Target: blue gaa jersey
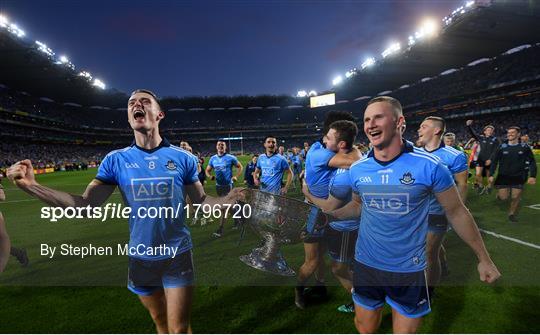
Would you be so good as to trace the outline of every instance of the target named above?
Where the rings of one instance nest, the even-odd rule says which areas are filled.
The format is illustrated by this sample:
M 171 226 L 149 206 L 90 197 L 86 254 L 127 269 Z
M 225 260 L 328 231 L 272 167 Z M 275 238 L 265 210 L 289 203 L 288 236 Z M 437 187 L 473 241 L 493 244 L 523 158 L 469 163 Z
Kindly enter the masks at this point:
M 219 156 L 217 153 L 210 158 L 208 165 L 214 169 L 216 178 L 216 186 L 226 186 L 234 184 L 232 180 L 233 176 L 232 167 L 238 165 L 238 159 L 234 155 L 226 154 Z
M 428 216 L 430 200 L 433 194 L 442 192 L 455 185 L 449 170 L 433 156 L 413 147 L 410 143 L 405 143 L 400 155 L 388 162 L 381 162 L 375 159 L 373 151 L 365 158 L 354 163 L 349 170 L 353 191 L 361 197 L 362 209 L 355 255 L 355 259 L 359 262 L 379 270 L 404 273 L 422 271 L 426 266 L 425 246 L 428 227 Z
M 335 169 L 328 166 L 328 163 L 335 154 L 333 151 L 326 149 L 320 141 L 313 143 L 308 152 L 305 164 L 305 179 L 310 191 L 310 193 L 316 197 L 325 199 L 328 198 L 329 184 Z
M 439 158 L 442 164 L 447 167 L 451 174 L 454 175 L 468 170 L 467 158 L 464 152 L 458 150 L 452 147 L 446 146 L 442 141 L 441 144 L 438 148 L 433 151 L 422 150 Z M 441 205 L 437 201 L 435 196 L 433 196 L 430 203 L 430 207 L 429 214 L 436 214 L 441 215 L 445 213 Z
M 282 155 L 278 154 L 274 154 L 270 156 L 265 155 L 260 155 L 257 161 L 257 168 L 261 171 L 260 176 L 260 184 L 261 182 L 260 190 L 266 192 L 276 194 L 280 194 L 282 181 L 284 172 L 289 169 L 289 166 L 286 159 Z
M 300 174 L 302 170 L 302 162 L 300 158 L 299 154 L 295 155 L 294 154 L 291 156 L 291 160 L 293 167 L 293 171 L 294 171 L 296 175 Z
M 117 185 L 127 206 L 132 207 L 129 222 L 130 238 L 128 247 L 137 249 L 137 254 L 129 254 L 129 256 L 146 260 L 157 260 L 169 258 L 173 256 L 165 250 L 160 253 L 144 252 L 148 248 L 155 250 L 161 246 L 177 249 L 177 255 L 193 248 L 189 231 L 184 224 L 184 186 L 198 182 L 197 163 L 197 158 L 190 153 L 178 147 L 169 144 L 167 140 L 163 139 L 159 146 L 152 150 L 146 150 L 134 144 L 126 148 L 113 151 L 106 155 L 99 168 L 96 178 L 104 183 Z M 149 218 L 153 210 L 159 210 L 166 207 L 170 207 L 179 212 L 172 215 L 164 215 L 160 218 Z
M 335 198 L 341 200 L 345 204 L 350 203 L 352 196 L 352 190 L 350 177 L 349 170 L 340 168 L 336 170 L 330 182 L 329 189 L 329 194 Z M 349 220 L 333 221 L 328 224 L 335 230 L 344 232 L 348 231 L 352 231 L 358 229 L 359 223 L 359 219 Z

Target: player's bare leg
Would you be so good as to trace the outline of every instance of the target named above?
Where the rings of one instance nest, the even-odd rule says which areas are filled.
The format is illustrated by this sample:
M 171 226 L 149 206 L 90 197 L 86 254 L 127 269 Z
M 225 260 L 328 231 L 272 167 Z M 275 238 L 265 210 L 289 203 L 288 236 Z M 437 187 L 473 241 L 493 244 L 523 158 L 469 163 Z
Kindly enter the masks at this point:
M 158 334 L 165 334 L 169 333 L 168 325 L 167 320 L 167 304 L 165 299 L 165 295 L 163 290 L 158 290 L 149 296 L 138 295 L 140 300 L 144 306 L 149 312 L 154 322 Z
M 476 172 L 475 177 L 475 187 L 477 187 L 477 191 L 479 192 L 482 191 L 483 183 L 483 176 L 482 178 L 483 167 L 476 166 L 475 171 Z
M 521 199 L 522 189 L 512 188 L 511 191 L 511 200 L 509 212 L 508 216 L 511 222 L 517 222 L 517 218 L 515 216 L 519 207 L 519 204 Z
M 510 189 L 506 188 L 502 188 L 504 189 L 499 189 L 497 193 L 497 199 L 501 201 L 505 201 L 509 199 L 510 195 Z
M 332 272 L 341 284 L 343 288 L 348 292 L 346 293 L 350 293 L 352 288 L 353 288 L 352 278 L 352 274 L 349 267 L 349 264 L 340 262 L 332 261 L 331 266 Z
M 357 331 L 362 334 L 371 334 L 376 332 L 380 326 L 382 318 L 382 307 L 374 310 L 369 310 L 360 306 L 355 303 L 355 314 L 354 321 Z
M 305 258 L 304 262 L 298 271 L 298 275 L 297 279 L 298 283 L 295 289 L 295 302 L 296 306 L 302 309 L 305 308 L 304 293 L 305 284 L 309 278 L 317 269 L 320 257 L 319 256 L 319 243 L 304 243 Z
M 409 334 L 416 333 L 421 324 L 423 319 L 422 317 L 416 318 L 410 318 L 402 315 L 394 309 L 392 307 L 392 312 L 393 334 Z
M 170 334 L 191 333 L 190 318 L 194 287 L 192 286 L 186 286 L 188 287 L 170 288 L 165 288 L 166 304 L 168 331 Z

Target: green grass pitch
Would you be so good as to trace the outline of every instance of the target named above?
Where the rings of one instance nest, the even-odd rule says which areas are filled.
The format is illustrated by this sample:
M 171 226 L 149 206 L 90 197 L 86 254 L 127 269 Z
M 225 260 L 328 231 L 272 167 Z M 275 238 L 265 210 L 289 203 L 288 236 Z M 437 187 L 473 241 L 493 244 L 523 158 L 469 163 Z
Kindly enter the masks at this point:
M 42 204 L 5 182 L 7 201 L 0 204 L 13 245 L 27 248 L 31 264 L 24 269 L 12 258 L 0 279 L 0 333 L 151 333 L 155 331 L 151 319 L 134 294 L 126 289 L 127 261 L 126 257 L 96 256 L 82 259 L 75 257 L 57 257 L 50 259 L 40 255 L 40 243 L 59 244 L 63 243 L 104 245 L 128 242 L 128 228 L 126 220 L 65 220 L 50 222 L 39 218 Z M 327 273 L 330 297 L 325 301 L 316 301 L 305 310 L 296 310 L 293 301 L 294 278 L 282 278 L 251 269 L 239 261 L 238 257 L 255 247 L 259 239 L 250 230 L 240 242 L 238 230 L 232 230 L 230 222 L 226 227 L 224 238 L 216 239 L 211 236 L 217 227 L 216 222 L 202 226 L 191 226 L 197 282 L 192 318 L 193 331 L 199 333 L 354 333 L 353 315 L 336 312 L 337 306 L 350 301 L 350 296 Z M 423 333 L 539 333 L 540 279 L 540 249 L 489 235 L 483 234 L 486 245 L 502 274 L 500 281 L 494 286 L 483 285 L 478 279 L 475 256 L 454 232 L 448 232 L 446 243 L 451 274 L 437 290 L 432 305 L 433 312 L 428 315 L 419 331 Z M 497 204 L 494 194 L 479 196 L 470 191 L 468 206 L 482 229 L 540 246 L 540 185 L 526 185 L 518 224 L 509 224 L 506 215 L 508 205 Z M 73 193 L 81 193 L 96 173 L 96 169 L 83 172 L 68 172 L 37 176 L 41 183 Z M 283 253 L 291 266 L 296 270 L 303 261 L 302 244 L 283 246 Z M 386 307 L 380 332 L 391 332 L 391 310 Z M 216 195 L 211 181 L 204 187 L 210 195 Z M 292 189 L 290 195 L 300 198 L 300 191 Z M 120 202 L 120 194 L 114 194 L 110 201 Z M 243 164 L 250 158 L 241 157 Z

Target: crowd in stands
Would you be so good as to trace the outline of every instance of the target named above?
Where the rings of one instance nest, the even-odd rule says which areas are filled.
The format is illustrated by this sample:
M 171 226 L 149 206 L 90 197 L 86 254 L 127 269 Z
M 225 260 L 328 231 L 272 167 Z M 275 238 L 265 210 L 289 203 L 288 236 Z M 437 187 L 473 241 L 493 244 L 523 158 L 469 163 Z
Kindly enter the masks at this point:
M 389 93 L 401 101 L 407 118 L 406 139 L 414 140 L 419 123 L 427 115 L 443 116 L 448 121 L 447 130 L 456 133 L 458 142 L 464 143 L 470 140 L 464 126 L 466 119 L 475 119 L 479 133 L 483 125 L 490 124 L 495 126 L 497 136 L 503 138 L 507 127 L 514 125 L 520 126 L 523 134 L 528 134 L 533 146 L 540 149 L 540 62 L 540 46 L 536 45 L 518 52 L 499 56 L 472 66 L 465 66 L 458 71 L 432 78 Z M 110 150 L 129 145 L 133 137 L 127 121 L 127 112 L 125 106 L 81 106 L 71 102 L 56 102 L 44 97 L 38 97 L 0 85 L 0 128 L 1 144 L 0 167 L 4 167 L 22 158 L 29 158 L 41 166 L 62 169 L 80 168 L 92 162 L 98 162 Z M 186 140 L 190 142 L 194 150 L 206 156 L 214 153 L 217 138 L 242 137 L 243 141 L 235 140 L 230 141 L 232 152 L 261 153 L 263 137 L 272 133 L 284 147 L 301 146 L 305 141 L 312 142 L 321 136 L 320 131 L 321 122 L 328 110 L 348 110 L 361 122 L 363 111 L 369 98 L 358 101 L 344 101 L 336 105 L 313 109 L 307 108 L 308 100 L 284 96 L 261 96 L 257 97 L 209 97 L 165 98 L 161 100 L 162 108 L 167 112 L 161 126 L 162 134 L 173 143 L 179 144 L 180 140 Z M 366 143 L 368 139 L 360 132 L 359 141 Z

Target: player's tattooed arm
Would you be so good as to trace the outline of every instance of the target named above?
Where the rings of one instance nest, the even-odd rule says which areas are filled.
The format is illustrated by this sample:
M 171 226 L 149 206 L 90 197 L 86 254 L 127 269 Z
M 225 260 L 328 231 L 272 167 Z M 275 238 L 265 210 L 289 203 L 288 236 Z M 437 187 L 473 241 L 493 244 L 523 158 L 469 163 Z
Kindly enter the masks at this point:
M 8 178 L 17 186 L 27 193 L 39 199 L 50 206 L 63 207 L 76 207 L 99 206 L 106 201 L 113 192 L 117 185 L 112 185 L 106 184 L 96 179 L 91 181 L 82 195 L 75 195 L 47 187 L 38 183 L 35 178 L 32 165 L 30 160 L 24 160 L 15 164 L 8 168 L 7 173 Z
M 357 149 L 352 149 L 349 153 L 345 154 L 346 153 L 338 153 L 333 156 L 328 163 L 328 166 L 334 168 L 339 168 L 348 169 L 351 165 L 362 157 L 361 152 Z
M 326 212 L 331 216 L 337 219 L 341 220 L 354 219 L 358 219 L 361 214 L 361 199 L 359 195 L 353 192 L 352 196 L 352 200 L 344 206 L 340 208 Z
M 435 194 L 438 201 L 443 207 L 447 217 L 453 228 L 463 241 L 473 250 L 477 257 L 479 262 L 478 267 L 478 271 L 480 276 L 480 280 L 489 283 L 496 281 L 500 276 L 500 272 L 492 261 L 488 252 L 485 247 L 484 243 L 474 219 L 469 211 L 464 205 L 458 194 L 456 187 L 451 187 L 445 191 Z

